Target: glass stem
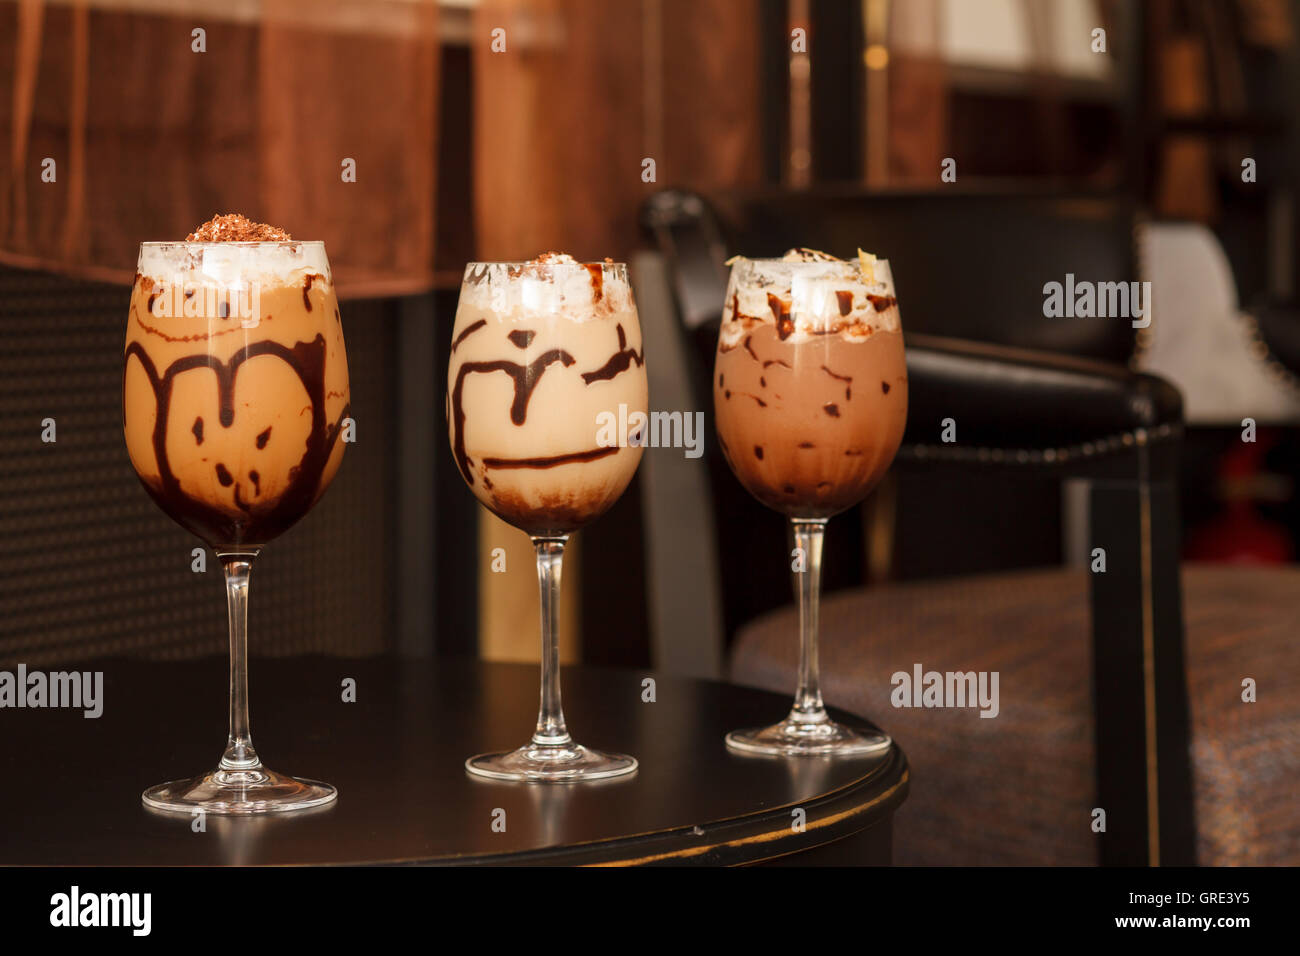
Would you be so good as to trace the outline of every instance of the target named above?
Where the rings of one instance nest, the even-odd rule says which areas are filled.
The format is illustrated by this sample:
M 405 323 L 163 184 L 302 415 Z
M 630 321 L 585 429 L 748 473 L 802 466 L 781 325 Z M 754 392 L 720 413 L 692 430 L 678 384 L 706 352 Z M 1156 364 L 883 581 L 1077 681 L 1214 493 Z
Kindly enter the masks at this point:
M 243 771 L 259 768 L 261 764 L 251 740 L 249 720 L 247 659 L 247 630 L 248 584 L 253 559 L 257 556 L 257 552 L 217 553 L 223 567 L 227 592 L 230 645 L 229 726 L 228 740 L 219 768 L 228 771 Z
M 540 595 L 541 637 L 542 641 L 540 706 L 537 727 L 532 739 L 534 746 L 565 746 L 573 743 L 566 726 L 561 703 L 559 648 L 559 609 L 561 589 L 562 556 L 567 539 L 566 535 L 554 537 L 531 537 L 536 550 Z
M 826 519 L 791 519 L 794 541 L 802 557 L 802 570 L 795 573 L 800 625 L 800 652 L 798 682 L 794 704 L 788 719 L 800 723 L 820 723 L 828 720 L 824 707 L 820 687 L 818 649 L 822 546 Z

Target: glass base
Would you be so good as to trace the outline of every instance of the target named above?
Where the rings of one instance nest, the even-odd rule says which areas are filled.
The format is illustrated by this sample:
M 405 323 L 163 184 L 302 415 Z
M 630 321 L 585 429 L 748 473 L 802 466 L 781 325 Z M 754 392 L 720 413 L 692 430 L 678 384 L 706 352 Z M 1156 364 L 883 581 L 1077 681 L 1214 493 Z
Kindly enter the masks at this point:
M 877 754 L 887 751 L 893 742 L 889 736 L 875 731 L 857 730 L 835 722 L 824 716 L 819 720 L 797 720 L 791 717 L 777 724 L 762 728 L 752 728 L 729 733 L 726 737 L 727 748 L 741 753 L 780 756 L 826 755 L 835 756 L 859 756 Z
M 573 743 L 562 745 L 542 745 L 530 743 L 513 751 L 477 755 L 466 760 L 465 767 L 470 774 L 497 780 L 557 783 L 605 779 L 631 774 L 637 770 L 638 761 L 630 756 L 604 753 Z
M 327 783 L 282 775 L 262 766 L 247 770 L 216 770 L 198 777 L 164 783 L 144 791 L 142 801 L 148 807 L 161 811 L 187 813 L 200 809 L 207 813 L 236 815 L 287 812 L 323 806 L 337 800 L 337 790 Z

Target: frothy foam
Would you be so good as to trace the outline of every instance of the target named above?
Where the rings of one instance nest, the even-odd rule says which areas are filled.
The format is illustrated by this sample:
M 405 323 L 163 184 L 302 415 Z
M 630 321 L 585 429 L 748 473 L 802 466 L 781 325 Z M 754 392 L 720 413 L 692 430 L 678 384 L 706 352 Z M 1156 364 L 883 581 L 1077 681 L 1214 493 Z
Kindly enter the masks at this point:
M 486 313 L 497 322 L 529 321 L 558 315 L 577 323 L 607 318 L 634 308 L 625 264 L 612 262 L 582 263 L 563 253 L 548 253 L 528 262 L 498 263 L 471 263 L 467 265 L 460 295 L 462 302 Z
M 723 318 L 722 338 L 725 345 L 732 346 L 755 324 L 776 324 L 782 340 L 799 342 L 816 335 L 837 334 L 849 341 L 864 341 L 876 331 L 899 331 L 900 323 L 889 261 L 861 254 L 857 260 L 846 261 L 815 250 L 794 248 L 779 259 L 733 258 Z

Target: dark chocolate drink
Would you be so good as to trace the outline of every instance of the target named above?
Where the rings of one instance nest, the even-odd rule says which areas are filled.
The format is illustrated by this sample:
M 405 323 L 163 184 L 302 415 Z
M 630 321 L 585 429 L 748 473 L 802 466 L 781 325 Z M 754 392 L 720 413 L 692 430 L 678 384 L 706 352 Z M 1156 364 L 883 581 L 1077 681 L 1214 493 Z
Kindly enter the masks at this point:
M 861 501 L 885 474 L 901 442 L 907 415 L 907 378 L 901 327 L 888 263 L 862 253 L 851 263 L 809 250 L 792 250 L 782 259 L 734 259 L 714 369 L 714 405 L 721 448 L 738 479 L 759 501 L 789 518 L 795 546 L 791 562 L 799 608 L 800 654 L 795 703 L 786 719 L 777 724 L 728 733 L 727 746 L 736 752 L 769 755 L 867 755 L 888 750 L 890 739 L 872 728 L 845 726 L 828 718 L 819 687 L 818 628 L 822 543 L 827 519 Z
M 825 518 L 859 503 L 885 474 L 900 444 L 907 416 L 907 377 L 897 305 L 884 263 L 876 262 L 871 279 L 863 279 L 858 263 L 818 260 L 788 263 L 780 260 L 743 260 L 733 271 L 714 370 L 714 403 L 718 432 L 729 464 L 745 488 L 767 506 L 791 517 Z

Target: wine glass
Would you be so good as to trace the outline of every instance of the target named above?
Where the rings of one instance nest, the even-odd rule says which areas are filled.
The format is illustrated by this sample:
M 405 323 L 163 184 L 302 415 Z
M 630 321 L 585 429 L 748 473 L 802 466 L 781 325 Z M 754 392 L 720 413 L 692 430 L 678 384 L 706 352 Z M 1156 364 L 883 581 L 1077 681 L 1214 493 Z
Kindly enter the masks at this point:
M 642 456 L 636 424 L 646 413 L 647 388 L 638 318 L 624 263 L 579 263 L 566 256 L 548 255 L 528 263 L 470 263 L 465 270 L 454 327 L 448 376 L 449 435 L 455 462 L 474 495 L 499 517 L 528 534 L 535 546 L 540 589 L 542 654 L 540 714 L 531 741 L 514 751 L 473 756 L 465 764 L 470 773 L 488 778 L 519 781 L 559 782 L 610 778 L 635 771 L 635 758 L 593 750 L 576 743 L 568 732 L 562 710 L 559 675 L 558 618 L 563 547 L 572 532 L 603 514 L 624 493 Z
M 715 363 L 713 387 L 717 431 L 725 458 L 742 485 L 763 504 L 789 517 L 795 546 L 792 558 L 800 623 L 798 685 L 792 710 L 780 724 L 729 733 L 725 742 L 734 751 L 771 755 L 868 754 L 888 748 L 890 738 L 873 730 L 849 728 L 829 719 L 819 689 L 818 616 L 823 535 L 828 519 L 863 500 L 885 474 L 901 442 L 907 415 L 907 376 L 899 315 L 888 263 L 863 254 L 851 263 L 808 250 L 793 250 L 782 259 L 733 259 Z
M 142 243 L 129 310 L 123 383 L 124 435 L 131 462 L 146 490 L 164 512 L 211 547 L 223 567 L 227 593 L 230 639 L 229 735 L 218 767 L 197 777 L 165 783 L 144 791 L 143 803 L 157 810 L 241 814 L 303 809 L 323 805 L 337 798 L 332 785 L 279 774 L 262 765 L 250 737 L 247 683 L 247 604 L 250 567 L 264 545 L 298 521 L 315 503 L 337 473 L 345 446 L 339 435 L 350 409 L 348 369 L 337 303 L 325 249 L 321 242 Z

